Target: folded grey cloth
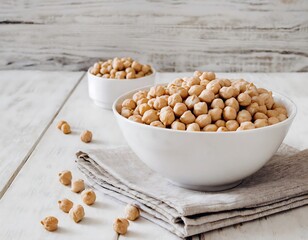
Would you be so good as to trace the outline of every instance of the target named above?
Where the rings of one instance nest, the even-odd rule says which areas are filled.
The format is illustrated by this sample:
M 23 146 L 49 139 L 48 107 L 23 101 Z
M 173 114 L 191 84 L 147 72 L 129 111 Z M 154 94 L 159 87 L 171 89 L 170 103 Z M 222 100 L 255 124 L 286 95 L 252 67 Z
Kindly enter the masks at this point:
M 308 149 L 300 152 L 293 148 L 283 144 L 273 158 L 259 171 L 245 180 L 236 188 L 220 192 L 199 192 L 178 187 L 172 184 L 166 179 L 146 166 L 127 146 L 97 150 L 86 153 L 77 152 L 77 165 L 81 172 L 86 176 L 88 183 L 98 190 L 115 198 L 125 203 L 131 203 L 137 205 L 142 210 L 142 216 L 176 234 L 181 237 L 186 237 L 235 224 L 252 220 L 308 204 Z

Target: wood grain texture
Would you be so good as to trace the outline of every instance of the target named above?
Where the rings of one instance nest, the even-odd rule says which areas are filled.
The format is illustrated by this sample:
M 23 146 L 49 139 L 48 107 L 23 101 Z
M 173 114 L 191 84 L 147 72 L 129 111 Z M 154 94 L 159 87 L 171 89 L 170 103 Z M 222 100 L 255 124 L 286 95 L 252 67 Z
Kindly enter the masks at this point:
M 59 109 L 82 75 L 84 73 L 78 72 L 74 73 L 62 72 L 16 71 L 0 71 L 0 114 L 1 118 L 0 123 L 0 147 L 1 151 L 0 156 L 0 199 L 10 183 L 16 175 L 35 147 L 38 140 Z
M 126 144 L 111 111 L 101 109 L 95 106 L 88 97 L 87 80 L 83 79 L 48 129 L 9 189 L 0 201 L 0 239 L 35 239 L 70 240 L 117 239 L 118 237 L 113 230 L 112 226 L 115 218 L 124 216 L 124 205 L 102 194 L 97 194 L 97 202 L 92 206 L 84 206 L 86 215 L 83 221 L 77 224 L 72 221 L 69 216 L 58 209 L 57 201 L 63 198 L 69 198 L 76 204 L 82 203 L 80 195 L 70 191 L 69 187 L 62 186 L 58 180 L 58 173 L 67 169 L 72 171 L 74 180 L 82 177 L 75 164 L 75 153 L 80 150 L 85 151 L 102 146 L 112 146 Z M 179 239 L 167 231 L 141 218 L 142 220 L 130 223 L 130 231 L 125 238 L 130 239 L 153 239 L 152 236 L 156 236 L 160 239 Z M 59 219 L 59 231 L 52 233 L 48 232 L 40 225 L 40 220 L 49 215 L 53 215 Z M 61 119 L 65 119 L 71 125 L 72 133 L 66 136 L 55 127 Z M 89 144 L 81 142 L 79 135 L 85 128 L 93 131 L 93 141 Z
M 85 70 L 95 61 L 99 58 L 105 59 L 116 56 L 131 56 L 143 62 L 152 63 L 159 71 L 191 71 L 197 69 L 218 71 L 275 72 L 308 71 L 308 2 L 304 0 L 256 0 L 240 1 L 236 0 L 204 1 L 200 0 L 188 1 L 166 1 L 156 0 L 144 1 L 140 0 L 134 1 L 94 1 L 70 0 L 66 1 L 54 0 L 41 1 L 33 0 L 25 1 L 11 0 L 5 0 L 0 2 L 0 69 L 11 69 L 20 68 L 54 70 Z

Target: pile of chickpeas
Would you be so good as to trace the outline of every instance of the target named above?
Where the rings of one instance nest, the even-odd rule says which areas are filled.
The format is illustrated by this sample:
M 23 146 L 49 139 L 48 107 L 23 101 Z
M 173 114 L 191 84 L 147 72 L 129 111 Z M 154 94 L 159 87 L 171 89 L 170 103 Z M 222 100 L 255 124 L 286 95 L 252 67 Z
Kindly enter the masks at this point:
M 150 125 L 155 127 L 168 128 L 176 130 L 216 132 L 238 131 L 259 128 L 275 124 L 285 120 L 288 117 L 286 108 L 281 104 L 275 102 L 271 92 L 263 88 L 257 88 L 254 84 L 242 79 L 233 80 L 216 78 L 215 72 L 204 72 L 196 71 L 192 77 L 180 78 L 176 79 L 166 86 L 158 85 L 150 88 L 149 91 L 140 91 L 135 93 L 131 99 L 125 99 L 122 103 L 120 114 L 130 120 L 140 123 Z
M 118 58 L 110 59 L 104 62 L 100 61 L 94 64 L 90 69 L 90 73 L 96 76 L 105 78 L 118 79 L 131 79 L 140 78 L 149 75 L 153 73 L 152 69 L 150 65 L 144 65 L 135 60 L 134 60 L 130 57 L 125 57 L 123 58 Z

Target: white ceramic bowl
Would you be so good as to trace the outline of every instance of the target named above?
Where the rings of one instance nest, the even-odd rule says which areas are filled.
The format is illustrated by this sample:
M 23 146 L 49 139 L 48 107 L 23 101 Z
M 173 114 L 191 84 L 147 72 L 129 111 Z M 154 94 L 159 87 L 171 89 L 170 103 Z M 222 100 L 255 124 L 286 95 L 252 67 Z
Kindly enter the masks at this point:
M 235 132 L 190 132 L 160 128 L 134 122 L 120 115 L 118 111 L 123 100 L 132 97 L 136 90 L 123 95 L 116 100 L 113 106 L 113 110 L 120 128 L 128 144 L 141 160 L 154 170 L 166 177 L 174 183 L 183 187 L 200 190 L 217 191 L 233 187 L 240 183 L 243 179 L 258 171 L 274 154 L 281 144 L 287 133 L 296 114 L 296 105 L 288 98 L 276 93 L 273 94 L 275 101 L 279 103 L 283 103 L 287 109 L 289 117 L 284 121 L 274 125 L 257 129 Z M 142 90 L 149 88 L 137 89 Z
M 155 69 L 152 68 L 153 74 L 141 78 L 131 79 L 113 79 L 98 77 L 92 74 L 88 70 L 87 74 L 88 80 L 88 85 L 89 95 L 96 105 L 105 109 L 112 109 L 112 105 L 115 100 L 121 95 L 125 93 L 134 89 L 139 88 L 150 85 L 153 85 L 155 81 L 155 76 L 156 74 Z

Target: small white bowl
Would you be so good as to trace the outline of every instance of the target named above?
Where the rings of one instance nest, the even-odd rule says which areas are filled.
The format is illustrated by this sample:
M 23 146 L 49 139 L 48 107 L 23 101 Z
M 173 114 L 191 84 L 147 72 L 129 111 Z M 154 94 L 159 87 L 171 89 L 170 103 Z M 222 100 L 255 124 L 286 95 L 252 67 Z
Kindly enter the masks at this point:
M 130 91 L 134 89 L 139 88 L 150 85 L 153 85 L 155 81 L 155 76 L 156 74 L 155 69 L 152 68 L 153 74 L 144 77 L 133 79 L 112 79 L 108 78 L 98 77 L 90 73 L 90 68 L 87 73 L 88 81 L 88 85 L 89 95 L 96 105 L 105 109 L 112 109 L 112 104 L 118 97 L 126 92 Z
M 149 87 L 133 91 L 123 95 L 116 100 L 113 106 L 113 110 L 120 128 L 128 144 L 140 159 L 151 168 L 166 177 L 174 183 L 183 187 L 198 190 L 217 191 L 227 189 L 236 186 L 245 178 L 251 175 L 260 169 L 274 154 L 278 149 L 286 135 L 296 114 L 296 106 L 290 99 L 274 92 L 273 96 L 276 102 L 284 104 L 287 109 L 289 118 L 277 124 L 261 128 L 251 130 L 232 132 L 190 132 L 160 128 L 134 122 L 120 115 L 119 111 L 122 101 L 127 98 L 131 98 L 133 94 L 139 90 L 148 90 Z

